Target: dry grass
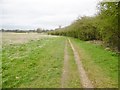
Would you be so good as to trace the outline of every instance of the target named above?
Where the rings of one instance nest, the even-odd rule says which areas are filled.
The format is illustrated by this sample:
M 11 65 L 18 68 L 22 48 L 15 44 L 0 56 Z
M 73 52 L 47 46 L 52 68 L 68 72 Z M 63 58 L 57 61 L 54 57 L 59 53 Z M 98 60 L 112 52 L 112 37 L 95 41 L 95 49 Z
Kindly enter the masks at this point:
M 35 33 L 14 33 L 4 32 L 3 34 L 2 32 L 2 37 L 0 37 L 0 41 L 1 40 L 3 45 L 6 44 L 18 44 L 25 43 L 31 40 L 37 40 L 43 38 L 57 37 L 55 36 L 47 35 Z

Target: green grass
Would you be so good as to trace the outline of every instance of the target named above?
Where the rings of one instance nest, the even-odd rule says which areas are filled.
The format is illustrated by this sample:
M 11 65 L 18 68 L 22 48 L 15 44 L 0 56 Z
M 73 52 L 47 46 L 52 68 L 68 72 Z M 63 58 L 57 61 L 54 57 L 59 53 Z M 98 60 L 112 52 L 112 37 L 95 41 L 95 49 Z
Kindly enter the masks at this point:
M 33 41 L 32 39 L 30 42 L 21 44 L 7 44 L 3 45 L 2 50 L 2 61 L 2 84 L 3 88 L 54 88 L 60 88 L 61 86 L 61 80 L 63 69 L 64 54 L 65 42 L 66 39 L 63 37 L 58 37 L 54 38 L 43 38 L 39 40 Z M 98 45 L 93 44 L 85 42 L 86 41 L 81 41 L 77 39 L 70 38 L 73 44 L 78 51 L 84 67 L 89 78 L 92 82 L 95 88 L 96 87 L 105 88 L 118 87 L 118 55 L 113 52 L 104 50 L 104 48 Z M 77 68 L 77 66 L 75 62 L 73 52 L 69 44 L 68 43 L 67 49 L 69 57 L 68 68 L 68 75 L 65 87 L 68 88 L 78 88 L 82 87 L 81 82 L 80 84 L 79 74 Z
M 105 88 L 109 87 L 108 88 L 118 87 L 118 55 L 113 52 L 104 50 L 105 49 L 101 46 L 85 42 L 86 41 L 80 41 L 79 39 L 75 39 L 71 38 L 72 41 L 75 47 L 78 51 L 82 61 L 84 67 L 87 73 L 89 78 L 92 82 L 95 87 Z
M 67 45 L 68 59 L 68 70 L 67 77 L 65 78 L 67 78 L 64 85 L 64 88 L 81 88 L 82 86 L 80 82 L 80 79 L 78 69 L 75 61 L 73 52 L 70 45 L 68 41 L 67 40 Z
M 26 88 L 26 87 L 33 88 L 56 88 L 62 86 L 60 85 L 61 81 L 61 76 L 63 64 L 64 56 L 64 41 L 65 39 L 61 37 L 57 37 L 59 38 L 48 38 L 42 39 L 35 41 L 31 41 L 28 43 L 16 45 L 15 44 L 3 46 L 2 57 L 2 79 L 3 79 L 2 83 L 3 88 L 15 88 L 13 87 L 19 88 L 17 87 Z
M 69 57 L 69 69 L 68 76 L 67 87 L 70 88 L 81 88 L 82 86 L 80 80 L 80 78 L 78 70 L 77 65 L 75 61 L 73 52 L 71 47 L 68 41 L 68 45 L 67 49 Z

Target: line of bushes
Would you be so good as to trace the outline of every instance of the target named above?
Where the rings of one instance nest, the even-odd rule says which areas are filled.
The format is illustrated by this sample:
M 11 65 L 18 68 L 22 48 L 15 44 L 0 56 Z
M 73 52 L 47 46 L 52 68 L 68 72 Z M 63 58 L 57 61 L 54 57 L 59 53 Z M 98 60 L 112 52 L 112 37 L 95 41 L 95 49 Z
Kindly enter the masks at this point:
M 120 42 L 118 42 L 120 38 L 120 30 L 118 30 L 119 23 L 118 20 L 119 13 L 118 12 L 120 11 L 118 11 L 120 7 L 119 6 L 119 2 L 105 2 L 103 3 L 104 2 L 97 4 L 98 13 L 94 16 L 90 17 L 86 16 L 81 17 L 75 21 L 70 25 L 66 27 L 52 31 L 49 31 L 48 34 L 55 35 L 70 36 L 70 37 L 79 38 L 79 39 L 87 41 L 88 40 L 102 40 L 105 44 L 106 46 L 116 50 L 120 51 L 120 49 L 118 43 Z

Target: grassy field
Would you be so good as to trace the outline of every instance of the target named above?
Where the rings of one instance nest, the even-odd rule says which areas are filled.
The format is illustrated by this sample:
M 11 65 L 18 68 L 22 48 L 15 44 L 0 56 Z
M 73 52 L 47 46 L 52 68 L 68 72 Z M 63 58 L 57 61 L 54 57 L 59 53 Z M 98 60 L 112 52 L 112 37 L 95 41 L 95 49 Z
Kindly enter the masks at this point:
M 84 67 L 88 75 L 88 76 L 92 82 L 95 87 L 102 88 L 100 87 L 105 88 L 113 88 L 118 87 L 118 55 L 114 52 L 110 51 L 106 51 L 102 46 L 93 44 L 78 40 L 79 39 L 71 39 L 73 43 L 76 47 L 76 48 L 78 51 L 82 61 Z
M 13 33 L 4 33 L 3 35 L 2 52 L 0 55 L 2 55 L 2 87 L 5 88 L 56 88 L 60 88 L 61 86 L 61 79 L 63 71 L 64 66 L 64 55 L 65 43 L 67 39 L 66 37 L 61 37 L 45 35 L 35 34 L 32 33 L 28 34 L 23 33 L 23 34 L 17 33 L 19 34 Z M 101 46 L 85 42 L 86 41 L 81 41 L 77 39 L 70 38 L 71 41 L 75 47 L 78 52 L 79 52 L 80 58 L 87 74 L 92 83 L 96 88 L 100 87 L 101 88 L 109 88 L 118 87 L 118 57 L 116 53 L 109 51 L 107 51 Z M 72 50 L 67 40 L 67 50 L 69 58 L 68 67 L 68 72 L 64 87 L 67 88 L 82 88 L 81 82 L 79 76 L 77 66 L 74 59 L 74 55 Z
M 62 66 L 64 54 L 64 39 L 62 38 L 43 38 L 35 41 L 31 41 L 27 43 L 23 44 L 15 44 L 7 45 L 3 46 L 2 64 L 3 72 L 3 77 L 2 75 L 3 81 L 3 88 L 8 87 L 30 87 L 34 88 L 34 87 L 38 88 L 39 87 L 43 88 L 56 87 L 60 87 L 60 82 L 62 70 Z

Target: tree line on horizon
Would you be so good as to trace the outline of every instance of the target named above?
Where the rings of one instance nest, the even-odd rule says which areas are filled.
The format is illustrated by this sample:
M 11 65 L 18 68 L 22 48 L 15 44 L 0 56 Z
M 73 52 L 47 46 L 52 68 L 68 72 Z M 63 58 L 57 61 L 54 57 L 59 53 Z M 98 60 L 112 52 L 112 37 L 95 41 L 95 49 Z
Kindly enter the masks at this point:
M 31 33 L 29 32 L 36 33 L 34 32 L 39 33 L 43 33 L 49 31 L 44 29 L 38 28 L 35 30 L 23 30 L 17 29 L 9 30 L 1 29 L 0 32 L 9 32 L 22 33 Z
M 120 45 L 118 45 L 120 41 L 120 31 L 118 27 L 119 21 L 118 21 L 120 13 L 120 2 L 100 2 L 97 6 L 97 10 L 98 10 L 97 14 L 94 16 L 85 16 L 81 17 L 76 20 L 70 25 L 66 27 L 52 31 L 49 31 L 48 34 L 55 35 L 70 36 L 68 37 L 80 38 L 78 39 L 86 41 L 91 40 L 99 40 L 103 41 L 106 47 L 110 47 L 111 49 L 120 51 Z

